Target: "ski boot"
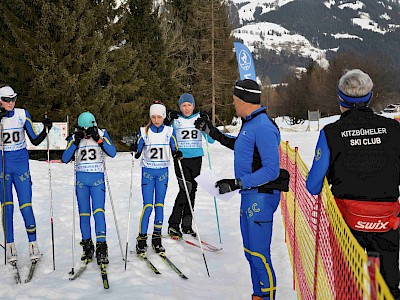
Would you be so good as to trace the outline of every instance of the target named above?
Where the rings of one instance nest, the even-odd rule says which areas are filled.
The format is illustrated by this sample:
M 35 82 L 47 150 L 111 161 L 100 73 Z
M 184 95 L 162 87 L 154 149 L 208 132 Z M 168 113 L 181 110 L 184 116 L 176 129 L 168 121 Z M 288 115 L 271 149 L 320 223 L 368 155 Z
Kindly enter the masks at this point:
M 7 262 L 9 263 L 13 263 L 17 261 L 18 257 L 17 258 L 17 253 L 16 248 L 14 242 L 10 243 L 7 243 L 6 246 L 6 252 Z
M 97 242 L 96 245 L 96 252 L 97 264 L 99 265 L 103 264 L 107 264 L 109 263 L 108 256 L 108 250 L 107 243 L 105 242 Z
M 175 225 L 171 224 L 170 225 L 168 229 L 168 234 L 172 239 L 179 240 L 182 238 L 182 233 L 179 228 L 179 225 Z
M 145 254 L 147 251 L 147 234 L 139 234 L 138 238 L 137 236 L 136 252 L 138 255 Z
M 152 247 L 154 251 L 158 254 L 161 253 L 165 253 L 165 249 L 162 245 L 161 240 L 161 232 L 154 232 L 152 236 Z
M 37 260 L 41 258 L 41 254 L 38 248 L 38 246 L 37 241 L 32 241 L 34 242 L 29 242 L 29 248 L 30 258 L 33 262 L 33 260 Z
M 193 237 L 197 237 L 197 233 L 193 230 L 191 226 L 186 226 L 182 228 L 183 235 L 184 234 L 188 234 L 192 236 Z
M 80 244 L 83 248 L 83 252 L 81 258 L 82 261 L 88 260 L 86 261 L 92 261 L 94 253 L 94 245 L 91 238 L 87 239 L 80 242 Z

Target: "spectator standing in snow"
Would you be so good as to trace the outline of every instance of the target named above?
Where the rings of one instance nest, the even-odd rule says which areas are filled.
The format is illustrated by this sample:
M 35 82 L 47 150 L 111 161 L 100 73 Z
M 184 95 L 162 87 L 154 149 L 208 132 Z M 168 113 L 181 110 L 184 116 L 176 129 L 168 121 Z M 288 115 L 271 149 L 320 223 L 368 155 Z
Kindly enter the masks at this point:
M 18 197 L 19 206 L 24 220 L 29 242 L 29 251 L 31 260 L 38 260 L 41 256 L 36 239 L 36 224 L 32 206 L 32 184 L 29 167 L 29 156 L 25 136 L 25 131 L 33 145 L 38 146 L 46 137 L 48 132 L 52 127 L 52 121 L 46 117 L 42 121 L 44 128 L 40 134 L 37 133 L 33 125 L 30 115 L 26 109 L 15 108 L 15 104 L 17 99 L 17 95 L 11 87 L 3 84 L 0 88 L 0 116 L 3 129 L 1 140 L 4 153 L 4 166 L 2 166 L 3 159 L 0 158 L 1 172 L 5 171 L 5 176 L 1 173 L 0 180 L 0 197 L 3 208 L 3 224 L 6 236 L 6 254 L 8 263 L 16 263 L 17 259 L 17 253 L 14 241 L 13 214 L 14 208 L 12 185 L 15 187 Z
M 306 182 L 306 187 L 311 194 L 316 195 L 321 192 L 324 178 L 326 175 L 337 204 L 346 222 L 360 245 L 368 251 L 378 252 L 380 256 L 380 270 L 388 285 L 395 299 L 400 299 L 399 282 L 399 232 L 396 223 L 396 218 L 400 210 L 399 200 L 400 166 L 400 127 L 397 121 L 374 114 L 369 105 L 371 103 L 373 83 L 369 75 L 357 69 L 347 71 L 340 79 L 338 85 L 338 91 L 340 109 L 342 113 L 339 120 L 324 127 L 320 132 L 319 139 L 316 146 L 314 161 Z
M 233 93 L 233 102 L 237 116 L 242 117 L 242 128 L 236 138 L 225 135 L 215 128 L 207 117 L 200 118 L 195 122 L 196 128 L 200 129 L 225 146 L 234 150 L 234 161 L 235 179 L 220 179 L 216 184 L 221 194 L 239 189 L 241 196 L 241 207 L 240 224 L 245 255 L 249 263 L 253 288 L 252 300 L 276 299 L 276 279 L 274 270 L 271 260 L 270 248 L 272 236 L 273 215 L 276 210 L 280 200 L 280 190 L 287 190 L 288 178 L 282 180 L 280 173 L 279 155 L 278 151 L 280 143 L 280 133 L 276 124 L 268 117 L 265 107 L 260 105 L 261 97 L 261 91 L 259 85 L 254 80 L 247 79 L 236 82 Z M 280 185 L 285 182 L 286 188 Z

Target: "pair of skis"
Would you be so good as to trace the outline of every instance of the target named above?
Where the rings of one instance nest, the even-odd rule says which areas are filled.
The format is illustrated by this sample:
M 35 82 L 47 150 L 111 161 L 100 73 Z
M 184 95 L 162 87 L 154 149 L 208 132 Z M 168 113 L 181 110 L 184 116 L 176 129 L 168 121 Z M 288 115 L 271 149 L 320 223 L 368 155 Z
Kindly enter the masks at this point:
M 108 275 L 107 274 L 106 264 L 101 264 L 99 265 L 104 289 L 109 289 Z M 71 281 L 76 279 L 86 270 L 88 265 L 91 260 L 86 259 L 85 261 L 84 259 L 83 265 L 79 268 L 75 274 L 69 274 L 74 275 L 68 279 L 71 280 Z
M 167 265 L 174 271 L 178 274 L 178 276 L 182 278 L 183 279 L 188 279 L 175 265 L 166 255 L 165 252 L 159 252 L 161 253 L 157 253 L 160 257 L 165 263 Z M 148 258 L 147 255 L 147 253 L 143 253 L 141 254 L 137 254 L 140 259 L 145 262 L 148 267 L 156 274 L 161 274 L 158 270 Z M 134 254 L 134 251 L 131 251 L 131 254 Z
M 211 252 L 217 252 L 222 250 L 224 248 L 220 247 L 217 247 L 206 242 L 202 240 L 201 243 L 203 247 L 204 250 Z M 179 241 L 181 240 L 192 246 L 199 248 L 201 248 L 201 246 L 196 242 L 194 242 L 184 238 L 179 239 L 171 238 L 174 240 Z
M 166 255 L 165 252 L 160 252 L 158 254 L 164 262 L 176 272 L 180 277 L 184 279 L 188 279 L 172 262 Z M 161 274 L 151 261 L 150 261 L 147 256 L 147 253 L 139 254 L 138 253 L 139 258 L 144 261 L 149 268 L 156 274 Z M 202 241 L 203 249 L 208 251 L 211 252 L 218 252 L 218 251 L 222 250 L 222 248 L 214 246 L 206 242 Z M 181 240 L 192 246 L 200 248 L 200 245 L 196 243 L 186 239 L 182 238 L 183 239 L 173 239 L 179 241 Z M 131 251 L 131 254 L 134 254 L 134 251 Z
M 171 238 L 172 240 L 179 241 L 183 241 L 188 244 L 195 247 L 200 248 L 201 248 L 198 242 L 197 241 L 192 241 L 184 237 L 173 237 L 169 235 L 165 236 L 161 236 L 164 238 Z M 215 246 L 202 240 L 201 243 L 203 247 L 204 250 L 211 252 L 217 252 L 222 250 L 224 248 Z
M 25 283 L 27 283 L 31 281 L 37 267 L 38 259 L 34 259 L 36 260 L 31 260 L 31 264 L 28 275 L 25 281 Z M 13 276 L 16 284 L 20 284 L 21 283 L 21 279 L 19 271 L 17 264 L 17 261 L 13 261 L 15 262 L 10 262 L 11 266 L 12 264 L 13 272 Z

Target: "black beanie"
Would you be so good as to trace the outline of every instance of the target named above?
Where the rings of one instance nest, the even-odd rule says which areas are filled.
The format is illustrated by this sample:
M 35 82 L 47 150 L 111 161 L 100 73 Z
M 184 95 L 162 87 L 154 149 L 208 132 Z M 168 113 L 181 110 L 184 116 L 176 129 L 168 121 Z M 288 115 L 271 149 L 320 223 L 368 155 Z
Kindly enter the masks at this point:
M 246 80 L 240 80 L 235 83 L 233 94 L 245 102 L 255 104 L 260 104 L 261 102 L 261 90 L 258 84 L 254 80 L 248 79 L 244 79 Z

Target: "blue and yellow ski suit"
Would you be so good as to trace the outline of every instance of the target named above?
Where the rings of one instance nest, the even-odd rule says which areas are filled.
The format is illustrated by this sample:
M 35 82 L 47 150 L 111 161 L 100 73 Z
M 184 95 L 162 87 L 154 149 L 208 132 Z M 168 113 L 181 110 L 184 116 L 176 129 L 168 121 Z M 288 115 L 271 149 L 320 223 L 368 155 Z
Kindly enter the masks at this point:
M 76 160 L 76 191 L 80 221 L 80 227 L 83 241 L 91 238 L 91 231 L 90 218 L 92 210 L 95 221 L 95 230 L 97 242 L 106 242 L 105 203 L 105 192 L 106 190 L 104 178 L 104 152 L 111 157 L 116 157 L 116 149 L 106 130 L 97 130 L 103 143 L 99 144 L 90 137 L 82 139 L 77 147 L 74 142 L 74 136 L 71 136 L 68 141 L 67 147 L 63 154 L 62 159 L 63 163 L 68 163 L 77 151 Z
M 141 163 L 142 167 L 142 187 L 143 207 L 139 224 L 139 234 L 147 234 L 150 216 L 154 206 L 155 210 L 154 227 L 154 232 L 161 234 L 164 215 L 164 201 L 168 185 L 168 167 L 170 160 L 171 149 L 173 152 L 178 150 L 175 133 L 171 127 L 163 125 L 156 127 L 153 123 L 148 130 L 146 135 L 146 128 L 141 128 L 138 140 L 138 152 L 137 157 L 142 153 Z
M 276 125 L 271 121 L 266 113 L 266 109 L 263 106 L 244 118 L 241 130 L 236 138 L 225 135 L 215 128 L 210 131 L 211 137 L 230 149 L 234 150 L 234 164 L 235 178 L 242 180 L 240 219 L 240 224 L 245 256 L 249 262 L 253 287 L 253 295 L 262 297 L 264 299 L 276 299 L 276 276 L 272 265 L 270 249 L 272 237 L 273 215 L 279 204 L 281 193 L 277 190 L 269 190 L 262 187 L 262 185 L 278 178 L 280 170 L 279 155 L 280 133 Z
M 8 244 L 14 242 L 13 214 L 14 208 L 12 185 L 14 185 L 18 198 L 19 206 L 24 220 L 29 242 L 36 241 L 36 226 L 34 214 L 32 208 L 32 184 L 29 167 L 29 155 L 26 146 L 25 131 L 33 145 L 37 146 L 45 139 L 46 135 L 45 129 L 38 135 L 32 123 L 31 117 L 27 110 L 15 108 L 11 111 L 7 111 L 5 116 L 1 121 L 3 125 L 4 156 L 5 182 L 5 190 L 6 202 L 4 199 L 2 157 L 0 160 L 1 169 L 0 184 L 0 197 L 3 209 L 5 204 L 5 216 L 3 213 L 3 224 L 5 224 L 6 240 Z

